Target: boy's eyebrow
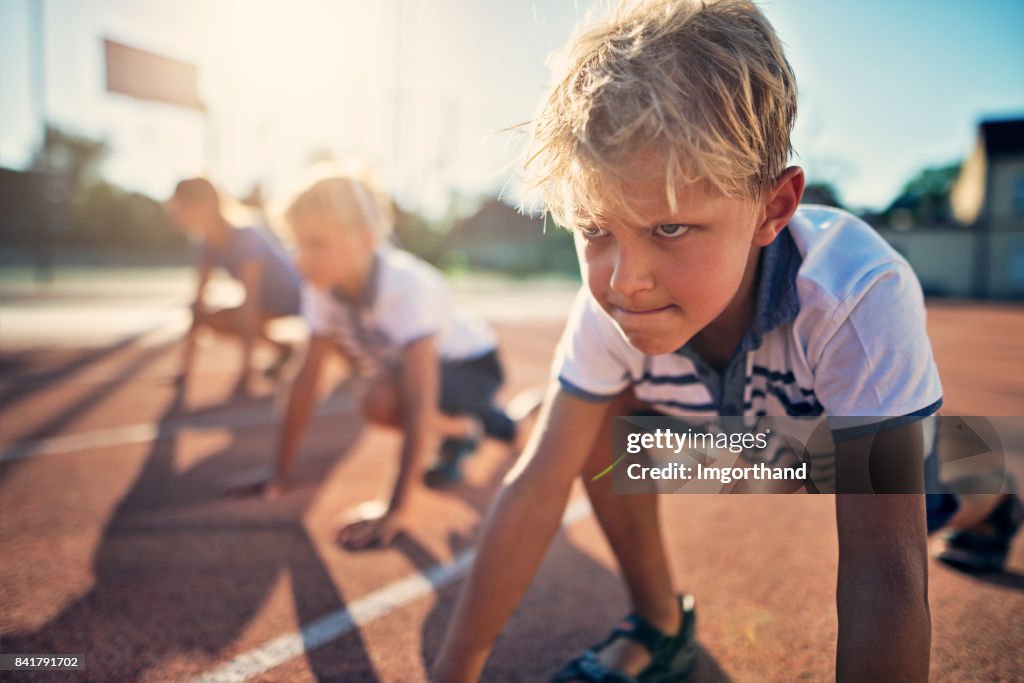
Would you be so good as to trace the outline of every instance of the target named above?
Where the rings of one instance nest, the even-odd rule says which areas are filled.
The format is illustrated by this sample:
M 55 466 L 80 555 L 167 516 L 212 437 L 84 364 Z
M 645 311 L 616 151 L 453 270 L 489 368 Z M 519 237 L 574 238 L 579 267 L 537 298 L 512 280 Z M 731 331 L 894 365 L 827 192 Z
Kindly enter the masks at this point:
M 700 223 L 700 221 L 690 220 L 670 216 L 668 217 L 660 217 L 647 221 L 646 226 L 651 227 L 662 225 L 695 225 Z
M 664 225 L 681 225 L 689 227 L 697 227 L 707 223 L 706 219 L 696 216 L 687 216 L 683 217 L 675 216 L 657 216 L 653 218 L 645 220 L 642 224 L 632 228 L 638 230 L 652 229 Z

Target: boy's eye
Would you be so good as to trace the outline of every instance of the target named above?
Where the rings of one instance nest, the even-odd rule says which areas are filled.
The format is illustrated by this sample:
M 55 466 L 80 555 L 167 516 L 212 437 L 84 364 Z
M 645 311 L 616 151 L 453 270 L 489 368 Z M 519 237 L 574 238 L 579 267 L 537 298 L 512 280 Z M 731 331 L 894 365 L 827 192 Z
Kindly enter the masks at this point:
M 654 230 L 656 234 L 666 237 L 679 237 L 685 234 L 689 231 L 690 227 L 682 224 L 663 224 L 655 227 Z
M 598 238 L 607 235 L 607 231 L 601 228 L 593 226 L 589 226 L 580 228 L 580 232 L 587 238 Z

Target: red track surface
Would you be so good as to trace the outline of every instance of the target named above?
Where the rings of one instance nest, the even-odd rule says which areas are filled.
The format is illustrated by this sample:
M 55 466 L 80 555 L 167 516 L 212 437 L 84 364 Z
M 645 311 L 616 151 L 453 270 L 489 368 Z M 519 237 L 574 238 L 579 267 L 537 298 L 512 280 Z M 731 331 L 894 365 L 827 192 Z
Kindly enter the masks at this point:
M 86 658 L 82 673 L 2 672 L 2 680 L 166 681 L 191 679 L 418 572 L 447 561 L 471 546 L 476 526 L 510 460 L 500 447 L 491 443 L 469 463 L 467 485 L 448 493 L 423 492 L 418 527 L 391 549 L 350 554 L 332 542 L 338 513 L 387 489 L 396 467 L 397 435 L 360 425 L 352 412 L 317 417 L 303 451 L 299 488 L 275 503 L 222 498 L 218 487 L 230 474 L 263 464 L 271 455 L 275 434 L 269 398 L 226 403 L 236 353 L 225 343 L 201 352 L 199 375 L 182 397 L 169 381 L 177 362 L 177 348 L 131 341 L 101 349 L 6 349 L 0 357 L 0 449 L 20 444 L 22 456 L 0 464 L 0 650 L 9 653 L 78 653 Z M 837 555 L 832 498 L 825 496 L 664 496 L 663 512 L 678 585 L 698 595 L 702 656 L 693 681 L 829 680 L 837 631 L 833 595 Z M 526 597 L 498 643 L 484 677 L 496 681 L 544 681 L 568 657 L 601 637 L 627 607 L 609 551 L 590 515 L 560 532 Z M 933 563 L 930 578 L 934 681 L 1021 680 L 1024 654 L 1024 542 L 1017 543 L 1005 574 L 974 578 Z M 933 304 L 929 324 L 946 391 L 946 414 L 1024 415 L 1024 312 L 1020 308 Z M 436 650 L 458 589 L 457 581 L 412 600 L 250 679 L 262 681 L 419 681 Z M 499 326 L 509 380 L 505 395 L 545 380 L 558 322 Z M 163 425 L 165 437 L 51 453 L 55 443 L 27 443 L 148 423 Z

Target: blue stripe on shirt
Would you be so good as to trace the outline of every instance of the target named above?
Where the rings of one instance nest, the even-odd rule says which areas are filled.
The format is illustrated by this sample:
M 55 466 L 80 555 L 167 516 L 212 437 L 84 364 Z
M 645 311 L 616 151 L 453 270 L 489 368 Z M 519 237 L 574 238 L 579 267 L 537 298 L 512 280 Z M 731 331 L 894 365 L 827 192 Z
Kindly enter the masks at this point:
M 847 441 L 872 435 L 919 421 L 936 413 L 944 402 L 941 396 L 937 401 L 923 408 L 906 415 L 886 419 L 870 424 L 854 427 L 835 429 L 831 430 L 834 442 Z

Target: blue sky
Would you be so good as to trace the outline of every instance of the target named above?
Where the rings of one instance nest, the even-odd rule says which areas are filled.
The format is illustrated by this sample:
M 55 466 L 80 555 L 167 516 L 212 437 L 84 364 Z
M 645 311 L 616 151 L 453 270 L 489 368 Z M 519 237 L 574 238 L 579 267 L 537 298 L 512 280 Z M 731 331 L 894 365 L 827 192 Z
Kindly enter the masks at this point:
M 548 80 L 546 56 L 565 42 L 577 21 L 594 4 L 585 0 L 538 0 L 532 3 L 473 0 L 384 0 L 378 3 L 314 0 L 248 2 L 238 0 L 45 0 L 46 110 L 55 122 L 76 132 L 108 138 L 113 150 L 103 170 L 116 182 L 157 195 L 167 194 L 179 176 L 208 171 L 231 191 L 244 192 L 258 179 L 271 191 L 283 190 L 316 148 L 364 158 L 406 202 L 436 212 L 446 205 L 451 189 L 464 193 L 496 192 L 503 185 L 519 139 L 501 130 L 530 119 Z M 794 136 L 796 149 L 811 178 L 836 183 L 845 202 L 857 207 L 883 207 L 917 169 L 965 157 L 973 143 L 977 121 L 988 116 L 1024 115 L 1024 3 L 1014 0 L 968 2 L 775 0 L 761 5 L 784 40 L 800 86 L 800 112 Z M 31 0 L 0 0 L 0 165 L 19 167 L 26 163 L 39 136 L 30 57 L 35 46 L 29 22 Z M 103 92 L 102 36 L 199 64 L 201 94 L 211 109 L 210 125 L 198 114 Z

